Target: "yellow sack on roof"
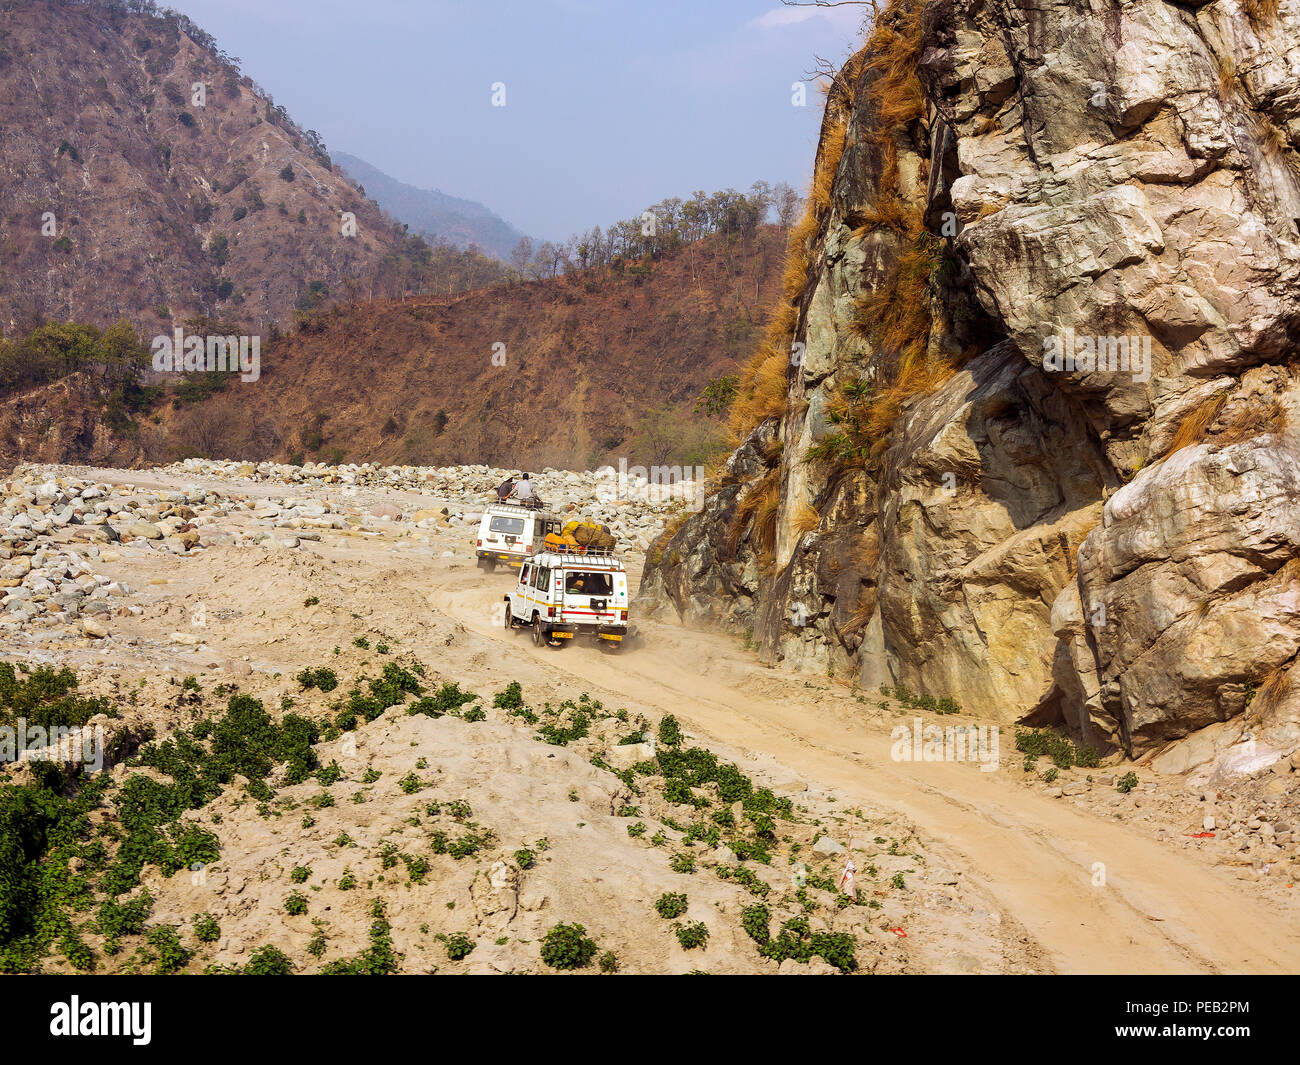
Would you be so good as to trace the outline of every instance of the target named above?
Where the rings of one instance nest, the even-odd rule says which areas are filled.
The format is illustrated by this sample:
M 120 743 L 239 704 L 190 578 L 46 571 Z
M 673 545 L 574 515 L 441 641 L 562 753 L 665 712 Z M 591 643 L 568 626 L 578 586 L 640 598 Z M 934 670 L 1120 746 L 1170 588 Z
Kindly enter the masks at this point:
M 612 549 L 615 543 L 614 538 L 606 526 L 574 520 L 567 523 L 563 529 L 563 534 L 567 537 L 572 537 L 577 544 L 587 547 L 595 547 L 601 549 Z

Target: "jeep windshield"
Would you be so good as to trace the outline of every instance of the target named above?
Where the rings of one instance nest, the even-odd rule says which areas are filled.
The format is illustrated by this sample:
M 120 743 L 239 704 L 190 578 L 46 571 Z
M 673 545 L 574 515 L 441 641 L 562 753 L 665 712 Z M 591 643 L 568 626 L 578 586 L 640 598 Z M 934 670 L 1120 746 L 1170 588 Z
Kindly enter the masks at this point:
M 611 597 L 613 590 L 613 582 L 612 575 L 607 572 L 588 572 L 574 571 L 567 574 L 565 588 L 567 594 Z
M 524 519 L 519 517 L 505 516 L 493 516 L 490 521 L 489 532 L 518 536 L 522 535 L 524 530 Z

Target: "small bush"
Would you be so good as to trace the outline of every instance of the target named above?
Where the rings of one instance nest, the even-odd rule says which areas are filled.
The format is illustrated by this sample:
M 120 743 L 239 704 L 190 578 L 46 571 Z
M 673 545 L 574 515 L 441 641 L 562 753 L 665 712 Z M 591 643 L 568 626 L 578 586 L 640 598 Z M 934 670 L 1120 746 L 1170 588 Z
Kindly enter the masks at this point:
M 273 945 L 266 945 L 253 952 L 248 963 L 241 970 L 242 975 L 289 975 L 293 973 L 293 965 L 287 956 Z
M 524 705 L 521 686 L 517 681 L 511 681 L 503 691 L 496 694 L 493 703 L 494 707 L 510 710 L 521 709 Z
M 463 934 L 455 933 L 445 938 L 444 944 L 448 958 L 453 961 L 461 960 L 470 954 L 475 948 L 475 943 Z
M 702 922 L 696 922 L 689 924 L 679 924 L 675 926 L 675 931 L 678 941 L 682 948 L 687 950 L 704 948 L 710 935 L 706 925 Z
M 763 945 L 770 941 L 770 911 L 762 903 L 742 909 L 742 926 L 746 933 L 759 945 Z
M 670 861 L 670 868 L 675 872 L 686 874 L 695 872 L 695 863 L 693 857 L 686 853 L 678 853 L 673 856 Z
M 657 912 L 663 919 L 674 919 L 686 913 L 688 906 L 687 896 L 682 893 L 663 893 L 654 905 Z
M 584 925 L 559 923 L 550 929 L 544 938 L 540 952 L 542 961 L 553 968 L 561 970 L 574 970 L 589 965 L 597 951 L 597 944 L 586 936 Z
M 150 930 L 146 937 L 147 942 L 157 953 L 157 958 L 155 972 L 161 975 L 173 974 L 185 966 L 193 956 L 194 952 L 182 947 L 174 925 L 162 925 Z
M 220 925 L 216 918 L 210 913 L 194 914 L 192 921 L 196 939 L 202 942 L 216 942 L 220 936 Z
M 337 676 L 332 669 L 324 667 L 316 669 L 304 669 L 295 676 L 302 690 L 317 688 L 322 692 L 327 693 L 334 690 L 338 685 Z

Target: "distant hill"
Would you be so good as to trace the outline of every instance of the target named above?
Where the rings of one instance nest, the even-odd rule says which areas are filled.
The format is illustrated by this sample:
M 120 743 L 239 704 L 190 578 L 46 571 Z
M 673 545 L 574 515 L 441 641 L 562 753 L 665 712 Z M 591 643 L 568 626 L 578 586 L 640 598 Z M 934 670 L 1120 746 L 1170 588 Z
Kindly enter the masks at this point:
M 75 320 L 104 326 L 124 317 L 147 336 L 162 333 L 200 314 L 259 330 L 269 323 L 290 324 L 295 310 L 337 300 L 402 294 L 428 275 L 428 249 L 364 198 L 332 161 L 316 133 L 303 130 L 221 51 L 211 37 L 182 14 L 140 12 L 141 5 L 107 0 L 67 4 L 53 0 L 6 0 L 0 20 L 0 330 L 11 337 L 45 320 Z M 356 235 L 343 236 L 344 212 L 355 215 Z
M 544 280 L 520 282 L 448 296 L 363 302 L 320 313 L 263 352 L 262 377 L 255 387 L 234 382 L 198 405 L 163 412 L 173 440 L 219 455 L 406 463 L 483 463 L 589 468 L 626 457 L 633 463 L 698 462 L 721 435 L 721 425 L 692 411 L 704 387 L 739 368 L 762 332 L 766 305 L 778 289 L 786 232 L 763 225 L 748 242 L 736 235 L 714 234 L 657 259 L 618 263 Z M 228 437 L 212 431 L 229 425 Z M 244 430 L 258 425 L 257 439 Z
M 333 152 L 333 158 L 352 180 L 364 187 L 365 193 L 396 219 L 407 224 L 412 232 L 434 239 L 440 238 L 462 249 L 475 245 L 481 250 L 504 260 L 524 234 L 480 203 L 446 194 L 435 189 L 422 189 L 401 182 L 361 159 L 343 152 Z
M 623 259 L 543 280 L 519 281 L 457 294 L 350 302 L 304 315 L 297 329 L 266 340 L 258 383 L 220 383 L 199 375 L 150 409 L 113 413 L 82 373 L 0 397 L 0 465 L 37 461 L 123 465 L 167 460 L 186 453 L 227 457 L 435 463 L 478 463 L 586 468 L 609 462 L 692 464 L 704 462 L 721 437 L 721 423 L 693 410 L 702 389 L 737 371 L 763 330 L 764 309 L 779 289 L 785 230 L 763 225 L 749 235 L 715 233 L 652 258 Z

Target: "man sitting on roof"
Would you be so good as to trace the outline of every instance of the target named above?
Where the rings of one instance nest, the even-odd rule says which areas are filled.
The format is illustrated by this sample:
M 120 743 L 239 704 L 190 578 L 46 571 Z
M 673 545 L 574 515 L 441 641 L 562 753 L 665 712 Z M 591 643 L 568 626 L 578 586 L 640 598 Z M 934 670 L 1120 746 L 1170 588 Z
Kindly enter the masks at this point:
M 496 490 L 497 497 L 499 502 L 504 503 L 511 495 L 515 487 L 515 480 L 513 475 L 507 477 L 506 481 L 501 484 Z
M 542 507 L 542 502 L 535 492 L 530 473 L 525 473 L 522 479 L 514 485 L 512 495 L 522 505 L 532 508 L 538 508 Z

